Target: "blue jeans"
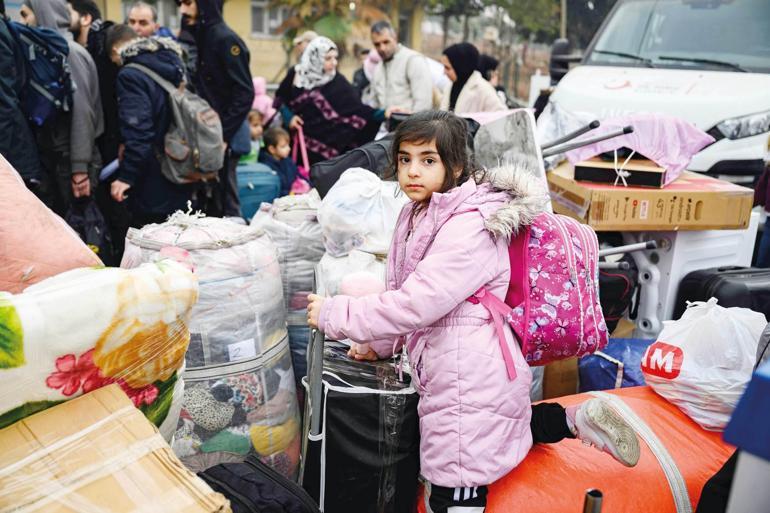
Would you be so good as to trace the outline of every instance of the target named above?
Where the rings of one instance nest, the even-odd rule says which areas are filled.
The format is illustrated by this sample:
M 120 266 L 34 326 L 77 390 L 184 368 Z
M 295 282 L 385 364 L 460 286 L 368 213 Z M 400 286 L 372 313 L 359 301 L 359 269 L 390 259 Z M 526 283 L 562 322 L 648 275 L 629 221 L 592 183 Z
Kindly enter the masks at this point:
M 768 215 L 761 238 L 756 263 L 756 267 L 761 268 L 770 268 L 770 215 Z

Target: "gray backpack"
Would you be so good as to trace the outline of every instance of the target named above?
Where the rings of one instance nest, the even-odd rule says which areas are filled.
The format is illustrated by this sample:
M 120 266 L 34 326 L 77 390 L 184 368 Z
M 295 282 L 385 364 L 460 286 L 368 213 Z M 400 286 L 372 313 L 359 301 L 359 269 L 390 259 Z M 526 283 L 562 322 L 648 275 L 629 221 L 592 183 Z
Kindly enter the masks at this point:
M 164 154 L 161 160 L 161 173 L 171 182 L 181 184 L 212 180 L 217 179 L 219 170 L 224 166 L 225 147 L 221 122 L 219 116 L 206 101 L 191 92 L 179 89 L 147 67 L 135 63 L 131 63 L 126 66 L 138 69 L 147 75 L 167 91 L 173 117 L 164 141 Z

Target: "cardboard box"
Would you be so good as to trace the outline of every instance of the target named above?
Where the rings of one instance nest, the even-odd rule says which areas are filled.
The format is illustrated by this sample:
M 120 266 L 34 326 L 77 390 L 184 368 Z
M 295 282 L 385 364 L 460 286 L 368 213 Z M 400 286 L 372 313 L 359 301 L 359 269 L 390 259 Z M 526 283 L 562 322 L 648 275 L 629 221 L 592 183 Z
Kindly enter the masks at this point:
M 639 188 L 576 182 L 571 164 L 563 163 L 547 175 L 554 211 L 574 218 L 589 225 L 598 231 L 666 231 L 687 230 L 742 229 L 748 227 L 753 200 L 753 190 L 697 173 L 685 172 L 676 180 L 662 189 Z
M 661 188 L 665 186 L 667 170 L 647 159 L 633 159 L 629 161 L 623 167 L 625 183 L 619 178 L 615 170 L 615 163 L 606 161 L 599 157 L 594 158 L 575 164 L 574 178 L 578 181 L 601 183 L 622 186 Z M 622 160 L 618 163 L 619 167 L 623 162 Z
M 550 399 L 578 393 L 578 361 L 576 357 L 558 361 L 545 365 L 544 369 L 543 388 L 543 400 Z
M 106 512 L 117 513 L 142 512 L 231 513 L 229 502 L 182 465 L 157 430 L 132 403 L 117 384 L 113 384 L 26 418 L 0 431 L 0 511 L 15 511 L 57 513 L 77 513 Z

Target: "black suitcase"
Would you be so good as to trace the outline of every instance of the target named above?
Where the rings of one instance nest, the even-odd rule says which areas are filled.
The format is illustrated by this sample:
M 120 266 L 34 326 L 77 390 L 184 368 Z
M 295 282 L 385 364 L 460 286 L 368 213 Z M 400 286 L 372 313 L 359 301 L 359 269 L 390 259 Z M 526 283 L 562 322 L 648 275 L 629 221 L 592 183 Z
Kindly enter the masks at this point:
M 370 142 L 331 159 L 317 163 L 311 166 L 310 173 L 311 182 L 319 194 L 323 198 L 346 170 L 356 167 L 363 168 L 377 174 L 381 179 L 387 171 L 392 138 L 392 134 L 381 139 Z
M 260 461 L 255 455 L 249 455 L 243 463 L 225 463 L 214 466 L 198 474 L 211 488 L 225 496 L 230 502 L 233 513 L 319 513 L 319 509 L 315 501 L 299 486 Z
M 357 362 L 347 357 L 347 346 L 338 342 L 324 341 L 323 334 L 315 332 L 308 348 L 308 376 L 302 379 L 307 390 L 302 459 L 302 485 L 314 499 L 318 500 L 321 510 L 326 513 L 400 513 L 412 511 L 416 500 L 419 470 L 419 422 L 417 414 L 418 396 L 405 372 L 402 379 L 393 361 Z
M 770 269 L 749 268 L 732 266 L 713 268 L 695 271 L 688 274 L 681 281 L 678 292 L 673 319 L 679 319 L 686 308 L 686 301 L 706 301 L 712 297 L 718 298 L 718 304 L 724 307 L 741 307 L 750 309 L 770 317 Z

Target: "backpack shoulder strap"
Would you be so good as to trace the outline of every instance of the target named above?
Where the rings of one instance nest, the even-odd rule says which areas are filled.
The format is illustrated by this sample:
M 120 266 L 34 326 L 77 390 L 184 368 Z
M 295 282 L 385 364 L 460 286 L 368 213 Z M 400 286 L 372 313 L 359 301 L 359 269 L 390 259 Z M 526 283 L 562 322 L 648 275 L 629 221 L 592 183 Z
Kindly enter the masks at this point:
M 162 77 L 152 70 L 142 65 L 135 63 L 129 63 L 124 67 L 132 68 L 136 69 L 144 73 L 161 86 L 165 90 L 171 95 L 178 90 L 172 83 Z

